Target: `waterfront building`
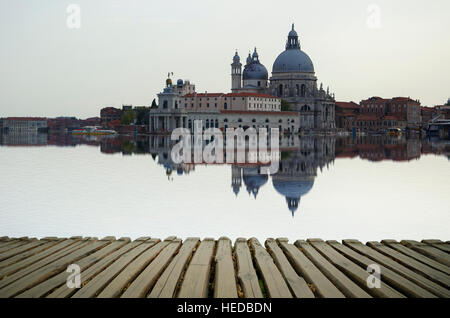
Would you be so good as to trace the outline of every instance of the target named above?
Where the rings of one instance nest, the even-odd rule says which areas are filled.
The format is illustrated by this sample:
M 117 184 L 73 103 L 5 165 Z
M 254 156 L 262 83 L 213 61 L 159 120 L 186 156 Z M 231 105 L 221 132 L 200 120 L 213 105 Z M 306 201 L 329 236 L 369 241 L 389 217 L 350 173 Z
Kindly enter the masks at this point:
M 356 119 L 358 121 L 363 124 L 362 127 L 365 127 L 369 131 L 373 129 L 377 130 L 385 128 L 389 128 L 389 125 L 401 128 L 419 128 L 421 124 L 421 115 L 420 102 L 407 97 L 396 97 L 389 99 L 385 99 L 378 97 L 372 97 L 368 99 L 360 101 L 360 112 L 362 116 Z
M 343 102 L 335 101 L 335 117 L 336 127 L 340 129 L 349 130 L 352 128 L 352 124 L 356 118 L 359 114 L 360 106 L 352 101 L 350 102 Z
M 3 128 L 4 132 L 28 132 L 32 132 L 36 133 L 41 131 L 45 131 L 47 128 L 47 118 L 35 117 L 10 117 L 6 118 L 3 118 Z

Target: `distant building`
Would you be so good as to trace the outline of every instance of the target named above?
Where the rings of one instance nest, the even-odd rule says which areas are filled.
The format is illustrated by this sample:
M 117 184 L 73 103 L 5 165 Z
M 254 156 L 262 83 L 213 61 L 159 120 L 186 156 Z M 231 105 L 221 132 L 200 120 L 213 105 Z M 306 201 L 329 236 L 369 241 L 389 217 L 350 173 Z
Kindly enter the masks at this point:
M 396 97 L 389 99 L 385 99 L 378 97 L 372 97 L 368 99 L 360 102 L 361 110 L 360 108 L 360 113 L 364 115 L 365 119 L 361 118 L 356 118 L 362 122 L 369 122 L 371 128 L 382 129 L 389 128 L 390 125 L 402 128 L 419 128 L 421 124 L 421 115 L 420 102 L 407 97 Z
M 123 110 L 112 107 L 108 107 L 101 109 L 100 113 L 101 123 L 102 127 L 109 127 L 111 122 L 114 122 L 121 121 L 123 113 Z
M 353 102 L 343 102 L 335 101 L 335 113 L 336 127 L 341 129 L 348 130 L 352 128 L 352 124 L 358 115 L 360 110 L 360 106 L 352 101 Z
M 3 130 L 6 132 L 24 132 L 30 133 L 34 132 L 35 133 L 41 131 L 45 131 L 47 128 L 47 118 L 33 117 L 9 117 L 7 118 L 3 118 Z
M 426 127 L 427 124 L 435 117 L 437 113 L 435 108 L 431 107 L 426 107 L 422 106 L 421 108 L 422 126 L 422 127 Z
M 439 116 L 439 119 L 449 119 L 450 121 L 450 105 L 437 105 L 439 106 L 435 106 L 436 114 L 437 115 Z

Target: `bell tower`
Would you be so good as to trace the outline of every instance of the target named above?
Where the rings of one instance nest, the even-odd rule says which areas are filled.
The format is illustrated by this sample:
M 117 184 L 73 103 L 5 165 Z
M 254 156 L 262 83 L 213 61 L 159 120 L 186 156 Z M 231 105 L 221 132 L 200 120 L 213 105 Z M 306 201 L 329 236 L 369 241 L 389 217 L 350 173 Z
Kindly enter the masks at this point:
M 240 62 L 240 58 L 236 50 L 235 56 L 233 58 L 233 62 L 231 65 L 231 75 L 232 83 L 231 88 L 232 92 L 236 92 L 238 90 L 242 87 L 242 75 L 241 77 L 242 71 L 242 65 Z

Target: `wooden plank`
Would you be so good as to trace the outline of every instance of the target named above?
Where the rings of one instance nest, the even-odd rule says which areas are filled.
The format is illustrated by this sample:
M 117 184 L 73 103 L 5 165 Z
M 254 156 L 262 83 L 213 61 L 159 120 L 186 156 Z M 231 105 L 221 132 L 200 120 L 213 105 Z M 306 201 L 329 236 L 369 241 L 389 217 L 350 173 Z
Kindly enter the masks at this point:
M 61 241 L 52 241 L 40 240 L 41 244 L 38 246 L 34 248 L 25 251 L 21 253 L 6 259 L 2 261 L 0 261 L 0 269 L 6 267 L 23 260 L 29 257 L 37 254 L 55 245 Z
M 292 267 L 287 258 L 277 243 L 274 239 L 270 238 L 266 240 L 265 245 L 268 251 L 272 257 L 275 263 L 281 272 L 285 280 L 289 287 L 292 294 L 297 298 L 313 298 L 315 297 L 313 293 L 302 276 L 301 278 Z M 288 243 L 288 239 L 280 238 L 276 241 Z
M 440 240 L 434 239 L 429 239 L 427 240 L 422 240 L 421 242 L 432 246 L 441 250 L 445 252 L 450 253 L 450 244 L 447 243 Z
M 121 256 L 135 248 L 143 243 L 145 241 L 139 241 L 137 240 L 127 244 L 122 247 L 118 250 L 105 257 L 85 270 L 83 272 L 81 276 L 81 286 L 85 285 L 93 278 L 117 260 Z M 46 296 L 48 298 L 65 298 L 69 297 L 79 289 L 74 289 L 68 288 L 66 284 L 63 284 L 62 286 L 56 289 Z M 121 241 L 130 242 L 130 238 L 122 238 L 118 240 Z
M 256 266 L 260 274 L 267 292 L 268 296 L 271 298 L 292 298 L 292 295 L 286 282 L 283 276 L 275 264 L 271 256 L 256 238 L 251 238 L 249 241 L 252 253 L 254 257 Z
M 85 257 L 75 262 L 80 267 L 80 273 L 85 277 L 85 271 L 92 265 L 96 263 L 120 248 L 129 242 L 129 240 L 120 240 L 116 241 L 114 237 L 106 237 L 100 241 L 106 241 L 110 243 L 96 252 Z M 62 285 L 66 285 L 67 279 L 70 274 L 65 271 L 63 271 L 55 276 L 33 287 L 18 295 L 17 298 L 38 298 L 43 297 L 51 291 L 58 287 Z
M 121 297 L 124 298 L 133 298 L 146 297 L 146 296 L 156 282 L 159 277 L 171 260 L 176 252 L 177 252 L 181 245 L 181 239 L 175 239 L 169 242 L 169 243 L 159 254 L 139 275 L 124 292 Z
M 403 298 L 403 295 L 381 281 L 380 288 L 368 288 L 367 283 L 370 273 L 363 269 L 359 266 L 338 252 L 322 240 L 316 239 L 312 239 L 307 241 L 317 250 L 329 261 L 335 266 L 346 274 L 350 278 L 357 283 L 367 291 L 373 296 L 387 298 Z
M 170 298 L 175 297 L 176 289 L 180 281 L 182 272 L 186 267 L 194 251 L 200 240 L 199 238 L 189 238 L 185 240 L 178 253 L 165 270 L 161 276 L 157 281 L 151 292 L 148 296 L 150 298 Z
M 447 266 L 441 263 L 434 261 L 434 260 L 427 257 L 422 254 L 415 251 L 405 246 L 394 240 L 383 240 L 381 243 L 394 249 L 427 265 L 447 274 L 448 275 L 450 275 L 450 267 Z
M 381 280 L 388 283 L 397 290 L 406 295 L 410 297 L 419 298 L 436 298 L 436 296 L 428 291 L 406 279 L 402 276 L 382 265 L 378 264 L 380 266 L 381 276 Z M 326 243 L 355 263 L 365 268 L 369 266 L 374 264 L 374 261 L 363 255 L 358 253 L 352 249 L 336 241 L 331 240 Z
M 214 238 L 206 238 L 201 242 L 190 263 L 186 271 L 178 296 L 180 298 L 206 298 L 208 295 L 208 291 L 211 266 L 215 244 Z
M 232 256 L 232 250 L 231 239 L 223 237 L 218 240 L 217 249 L 215 259 L 215 270 L 214 293 L 214 298 L 237 298 L 238 296 L 236 280 L 236 276 Z
M 1 258 L 2 254 L 15 248 L 19 247 L 28 243 L 28 238 L 22 238 L 13 241 L 8 244 L 2 245 L 0 248 L 0 256 Z
M 305 241 L 300 240 L 296 241 L 296 246 L 302 250 L 302 251 L 317 267 L 346 297 L 355 298 L 372 298 L 370 294 L 368 293 L 356 283 L 347 276 L 336 267 L 323 256 L 311 245 Z
M 360 242 L 356 240 L 344 240 L 343 243 L 349 247 L 362 254 L 363 254 L 378 263 L 388 268 L 418 285 L 436 295 L 442 297 L 450 297 L 450 291 L 443 287 L 433 282 L 402 265 L 390 258 L 384 255 L 369 247 L 364 245 Z
M 98 241 L 96 238 L 87 240 L 87 243 L 74 250 L 70 253 L 32 272 L 25 276 L 24 276 L 5 287 L 0 290 L 0 295 L 3 297 L 13 297 L 26 290 L 33 287 L 38 284 L 61 272 L 66 270 L 68 265 L 75 263 L 83 257 L 100 249 L 110 243 L 110 241 Z
M 400 243 L 428 257 L 447 266 L 450 266 L 450 255 L 445 252 L 427 244 L 426 244 L 411 240 L 404 240 Z
M 80 247 L 80 245 L 86 244 L 86 242 L 77 237 L 77 238 L 65 240 L 50 248 L 42 252 L 32 256 L 24 260 L 1 269 L 0 272 L 0 277 L 4 277 L 0 282 L 0 289 L 18 279 L 42 267 L 71 252 L 72 250 Z
M 306 256 L 295 246 L 284 241 L 279 241 L 280 245 L 285 254 L 292 265 L 296 271 L 299 275 L 303 276 L 307 283 L 309 283 L 315 294 L 320 297 L 329 298 L 345 298 L 344 294 L 335 286 L 331 283 L 328 279 Z
M 237 266 L 237 277 L 239 282 L 242 289 L 243 295 L 247 298 L 262 298 L 263 296 L 257 275 L 253 265 L 251 254 L 246 239 L 242 238 L 238 238 L 235 243 L 235 255 Z
M 95 297 L 99 293 L 129 264 L 140 255 L 144 252 L 149 249 L 156 244 L 161 241 L 158 239 L 152 239 L 143 242 L 140 245 L 128 252 L 122 255 L 113 263 L 103 271 L 94 277 L 85 285 L 74 294 L 71 298 L 88 298 Z
M 23 252 L 33 248 L 40 245 L 44 243 L 43 241 L 39 241 L 35 239 L 33 239 L 28 242 L 24 244 L 8 250 L 0 254 L 0 261 L 2 261 L 12 257 Z
M 450 276 L 432 268 L 416 260 L 377 242 L 368 242 L 367 245 L 372 248 L 385 255 L 394 259 L 395 261 L 412 270 L 420 273 L 429 279 L 449 289 L 450 283 Z
M 120 296 L 125 288 L 131 284 L 138 275 L 150 264 L 168 244 L 176 238 L 172 237 L 158 243 L 140 255 L 122 270 L 120 274 L 112 280 L 98 296 L 98 298 L 116 298 Z

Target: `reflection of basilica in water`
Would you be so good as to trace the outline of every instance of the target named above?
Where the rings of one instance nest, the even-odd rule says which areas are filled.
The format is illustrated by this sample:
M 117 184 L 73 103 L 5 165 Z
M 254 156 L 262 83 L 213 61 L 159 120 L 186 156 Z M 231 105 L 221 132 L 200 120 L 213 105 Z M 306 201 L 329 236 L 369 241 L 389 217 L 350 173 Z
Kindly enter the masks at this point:
M 281 152 L 278 172 L 270 176 L 260 173 L 261 169 L 261 165 L 248 163 L 231 165 L 231 189 L 237 197 L 243 190 L 256 199 L 261 188 L 271 182 L 274 188 L 279 194 L 285 198 L 287 206 L 293 215 L 299 207 L 301 197 L 305 196 L 312 188 L 317 174 L 317 170 L 329 165 L 334 161 L 335 155 L 335 137 L 316 137 L 310 136 L 300 138 L 296 137 L 282 138 L 280 141 L 280 148 Z M 172 144 L 168 137 L 160 136 L 150 136 L 150 153 L 157 153 L 158 160 L 158 164 L 164 167 L 169 179 L 175 171 L 177 175 L 187 174 L 195 169 L 195 164 L 174 164 L 170 157 L 170 152 Z

